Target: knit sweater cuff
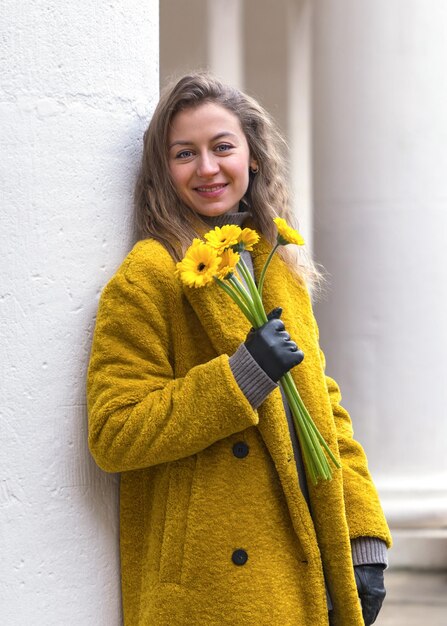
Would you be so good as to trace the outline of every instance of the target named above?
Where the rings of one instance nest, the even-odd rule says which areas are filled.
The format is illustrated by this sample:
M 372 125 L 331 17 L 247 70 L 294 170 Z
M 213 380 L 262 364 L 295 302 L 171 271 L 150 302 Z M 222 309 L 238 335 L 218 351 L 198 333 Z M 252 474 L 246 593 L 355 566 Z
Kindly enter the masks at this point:
M 377 564 L 381 564 L 387 567 L 388 565 L 387 548 L 385 542 L 375 537 L 361 537 L 351 540 L 352 557 L 354 566 L 358 565 Z
M 254 409 L 258 408 L 266 398 L 277 386 L 264 371 L 253 358 L 246 348 L 244 344 L 241 344 L 234 354 L 229 359 L 230 367 L 238 385 Z

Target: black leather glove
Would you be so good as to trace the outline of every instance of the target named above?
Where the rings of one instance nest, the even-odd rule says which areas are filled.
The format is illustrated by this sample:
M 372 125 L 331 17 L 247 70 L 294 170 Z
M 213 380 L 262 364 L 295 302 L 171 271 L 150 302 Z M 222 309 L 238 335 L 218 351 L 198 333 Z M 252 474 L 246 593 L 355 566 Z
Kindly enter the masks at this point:
M 276 308 L 267 316 L 269 321 L 258 329 L 252 329 L 247 336 L 245 346 L 257 363 L 274 382 L 278 382 L 280 378 L 292 368 L 302 362 L 304 354 L 290 338 L 290 335 L 286 332 L 284 324 L 279 318 L 282 312 L 282 308 Z
M 383 575 L 384 566 L 379 564 L 371 564 L 369 565 L 359 565 L 354 567 L 355 577 L 359 597 L 361 601 L 363 617 L 366 626 L 369 626 L 374 623 L 380 610 L 386 594 L 384 583 L 384 573 Z

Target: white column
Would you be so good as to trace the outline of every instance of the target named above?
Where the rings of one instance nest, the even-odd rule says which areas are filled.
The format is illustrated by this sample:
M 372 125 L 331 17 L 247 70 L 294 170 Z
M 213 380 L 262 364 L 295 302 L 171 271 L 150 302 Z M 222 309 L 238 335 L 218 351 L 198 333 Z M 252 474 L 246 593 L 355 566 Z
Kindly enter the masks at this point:
M 312 250 L 313 230 L 312 212 L 313 208 L 312 173 L 312 84 L 311 80 L 312 72 L 312 0 L 289 0 L 287 4 L 288 14 L 288 62 L 287 66 L 288 106 L 288 137 L 290 149 L 290 167 L 291 183 L 294 209 L 298 217 L 300 231 L 306 242 L 308 249 Z
M 241 0 L 208 0 L 206 30 L 207 28 L 207 55 L 208 67 L 224 82 L 242 90 L 244 81 L 243 70 L 243 48 L 242 15 Z
M 0 485 L 1 623 L 6 626 L 25 624 L 52 626 L 118 626 L 121 622 L 118 544 L 117 477 L 104 474 L 92 463 L 86 441 L 85 377 L 99 292 L 132 244 L 132 187 L 141 149 L 142 134 L 158 93 L 158 2 L 126 0 L 104 3 L 88 0 L 81 3 L 31 0 L 5 0 L 0 9 L 2 29 L 0 64 L 1 81 L 0 116 L 2 123 L 0 172 L 1 204 L 1 273 L 0 288 L 1 328 Z
M 445 68 L 447 64 L 447 4 L 439 0 L 361 0 L 340 0 L 335 3 L 323 1 L 315 3 L 314 90 L 314 134 L 315 254 L 331 274 L 329 296 L 317 307 L 322 343 L 328 357 L 328 371 L 341 383 L 345 404 L 351 411 L 356 435 L 366 449 L 393 531 L 396 547 L 389 557 L 394 564 L 445 568 L 447 564 L 447 422 L 445 418 L 447 398 L 447 322 L 447 203 L 447 129 Z

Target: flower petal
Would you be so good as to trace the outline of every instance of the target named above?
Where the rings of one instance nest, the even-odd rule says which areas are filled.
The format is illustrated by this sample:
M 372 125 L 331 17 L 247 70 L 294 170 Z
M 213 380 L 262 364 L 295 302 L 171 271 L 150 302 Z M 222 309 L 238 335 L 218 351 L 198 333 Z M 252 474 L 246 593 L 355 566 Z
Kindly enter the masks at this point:
M 217 227 L 205 234 L 205 238 L 210 246 L 217 250 L 218 254 L 222 252 L 233 245 L 237 244 L 241 231 L 240 226 L 228 224 L 221 227 Z
M 212 282 L 214 277 L 218 271 L 220 263 L 220 258 L 214 248 L 199 239 L 195 239 L 186 252 L 184 258 L 176 264 L 176 275 L 179 276 L 183 283 L 189 286 L 198 288 L 205 286 Z
M 305 241 L 299 232 L 288 225 L 286 221 L 282 218 L 278 217 L 273 220 L 277 228 L 278 232 L 278 236 L 277 240 L 280 245 L 296 244 L 297 245 L 304 245 Z
M 253 246 L 258 243 L 259 239 L 259 235 L 255 230 L 248 228 L 244 228 L 241 232 L 238 239 L 238 243 L 243 247 L 241 248 L 249 251 L 253 251 Z

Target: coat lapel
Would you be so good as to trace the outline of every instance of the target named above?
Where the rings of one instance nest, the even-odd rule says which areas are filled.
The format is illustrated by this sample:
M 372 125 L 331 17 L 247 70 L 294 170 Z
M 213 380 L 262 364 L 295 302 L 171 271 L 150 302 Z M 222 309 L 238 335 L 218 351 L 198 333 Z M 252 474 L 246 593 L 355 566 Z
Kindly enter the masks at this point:
M 195 312 L 205 332 L 209 338 L 217 354 L 225 354 L 232 355 L 244 340 L 250 329 L 250 324 L 232 300 L 216 283 L 203 288 L 191 288 L 183 285 L 184 293 Z

